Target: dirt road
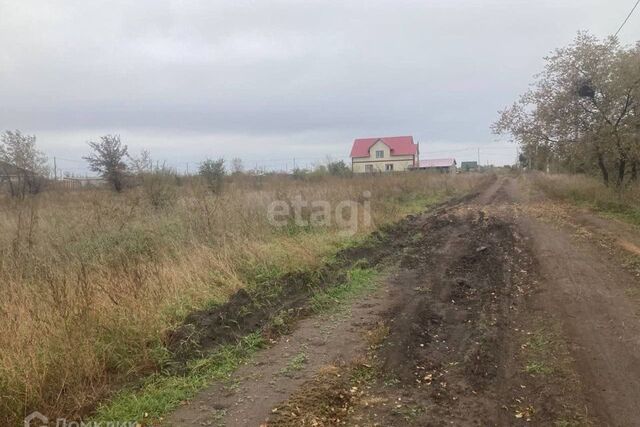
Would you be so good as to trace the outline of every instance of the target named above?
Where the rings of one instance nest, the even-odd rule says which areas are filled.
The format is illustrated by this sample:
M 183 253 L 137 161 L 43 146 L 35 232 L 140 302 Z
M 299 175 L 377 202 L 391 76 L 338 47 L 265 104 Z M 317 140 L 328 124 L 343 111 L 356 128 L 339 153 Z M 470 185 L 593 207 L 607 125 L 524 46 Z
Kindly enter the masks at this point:
M 348 254 L 355 261 L 364 261 L 381 271 L 378 289 L 362 295 L 345 309 L 308 317 L 296 322 L 291 333 L 280 337 L 224 383 L 216 384 L 176 411 L 166 422 L 174 426 L 343 425 L 593 425 L 640 426 L 640 320 L 638 316 L 639 282 L 629 265 L 622 265 L 616 243 L 637 241 L 638 232 L 583 212 L 579 215 L 544 198 L 521 179 L 501 177 L 478 195 L 409 218 L 377 235 L 374 244 Z M 629 245 L 619 244 L 629 257 Z M 616 236 L 624 227 L 626 236 Z

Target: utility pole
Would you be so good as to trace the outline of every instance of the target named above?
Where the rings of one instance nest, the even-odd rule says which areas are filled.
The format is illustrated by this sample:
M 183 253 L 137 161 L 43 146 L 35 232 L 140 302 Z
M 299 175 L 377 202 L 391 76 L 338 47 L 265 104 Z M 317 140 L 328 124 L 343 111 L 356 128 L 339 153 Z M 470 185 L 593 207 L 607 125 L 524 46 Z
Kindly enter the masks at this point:
M 296 166 L 296 160 L 294 156 L 293 161 L 293 169 L 295 172 Z
M 480 164 L 480 149 L 478 146 L 477 153 L 477 162 L 479 166 Z
M 186 175 L 189 176 L 189 164 L 187 161 L 186 166 Z
M 55 155 L 53 159 L 54 161 L 54 181 L 57 181 L 57 165 L 56 158 Z

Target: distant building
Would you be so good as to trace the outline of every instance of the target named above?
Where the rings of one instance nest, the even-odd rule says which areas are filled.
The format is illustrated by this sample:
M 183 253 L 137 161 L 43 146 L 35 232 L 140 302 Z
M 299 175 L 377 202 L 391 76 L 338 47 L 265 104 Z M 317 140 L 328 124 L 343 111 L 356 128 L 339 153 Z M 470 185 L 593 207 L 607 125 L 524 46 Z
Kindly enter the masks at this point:
M 10 163 L 4 161 L 0 161 L 0 190 L 8 189 L 12 195 L 23 194 L 26 192 L 34 193 L 40 191 L 47 177 L 27 169 L 22 168 Z
M 428 159 L 420 161 L 418 165 L 415 169 L 424 170 L 433 172 L 444 173 L 456 173 L 457 168 L 457 164 L 455 159 L 451 158 L 446 158 L 444 159 Z
M 419 161 L 419 147 L 414 141 L 412 136 L 397 136 L 393 137 L 384 137 L 364 138 L 356 139 L 353 144 L 350 156 L 352 160 L 352 171 L 355 173 L 362 173 L 404 171 L 416 167 Z
M 462 161 L 460 167 L 461 171 L 466 172 L 473 171 L 477 171 L 478 169 L 478 165 L 477 161 Z
M 36 178 L 42 178 L 41 176 L 31 171 L 0 160 L 0 185 L 4 183 L 17 183 L 32 180 Z
M 67 182 L 74 187 L 95 187 L 102 186 L 107 184 L 107 182 L 104 178 L 100 177 L 65 177 L 62 181 Z
M 26 175 L 30 174 L 30 172 L 24 169 L 18 167 L 12 164 L 0 160 L 0 181 L 6 181 L 10 180 L 15 181 Z

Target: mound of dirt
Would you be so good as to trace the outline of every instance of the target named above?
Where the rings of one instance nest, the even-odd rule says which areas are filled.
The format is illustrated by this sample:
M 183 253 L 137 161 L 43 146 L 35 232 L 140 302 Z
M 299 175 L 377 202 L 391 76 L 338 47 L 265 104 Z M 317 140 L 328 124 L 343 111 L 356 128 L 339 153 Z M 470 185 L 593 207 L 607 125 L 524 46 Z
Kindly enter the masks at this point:
M 345 271 L 330 264 L 317 271 L 304 271 L 287 274 L 281 277 L 275 282 L 264 283 L 253 289 L 240 289 L 225 303 L 217 307 L 191 313 L 180 327 L 170 333 L 167 340 L 167 346 L 173 353 L 176 360 L 187 360 L 195 355 L 210 351 L 222 345 L 235 343 L 248 334 L 263 329 L 275 315 L 285 316 L 288 320 L 298 318 L 309 312 L 306 302 L 316 289 L 345 281 Z

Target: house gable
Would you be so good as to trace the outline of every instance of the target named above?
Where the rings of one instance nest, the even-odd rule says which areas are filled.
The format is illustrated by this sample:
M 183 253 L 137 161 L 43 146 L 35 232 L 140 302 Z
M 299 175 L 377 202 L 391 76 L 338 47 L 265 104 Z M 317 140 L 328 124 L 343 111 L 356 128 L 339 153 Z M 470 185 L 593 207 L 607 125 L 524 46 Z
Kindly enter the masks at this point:
M 378 139 L 369 149 L 369 158 L 378 159 L 376 160 L 383 159 L 390 159 L 393 154 L 390 146 L 385 143 L 383 139 Z M 378 152 L 380 151 L 384 152 L 382 157 L 378 157 Z
M 418 146 L 413 141 L 413 137 L 409 136 L 402 136 L 398 137 L 385 137 L 363 138 L 359 138 L 354 141 L 350 156 L 353 158 L 370 157 L 372 146 L 382 141 L 390 150 L 390 155 L 397 156 L 411 155 L 417 157 L 418 151 Z

